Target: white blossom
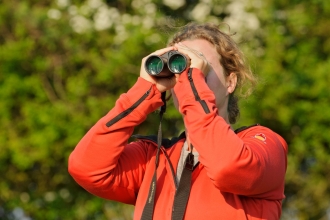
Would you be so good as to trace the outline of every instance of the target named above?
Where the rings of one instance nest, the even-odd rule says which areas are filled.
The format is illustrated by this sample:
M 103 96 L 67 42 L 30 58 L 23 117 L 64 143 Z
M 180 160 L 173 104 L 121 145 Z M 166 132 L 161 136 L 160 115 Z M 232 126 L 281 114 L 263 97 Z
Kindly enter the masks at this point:
M 78 33 L 83 33 L 89 30 L 90 30 L 91 26 L 92 26 L 91 21 L 86 18 L 83 16 L 79 15 L 75 15 L 70 19 L 70 23 L 73 29 Z
M 48 9 L 47 15 L 49 18 L 57 20 L 61 18 L 61 11 L 60 11 L 57 9 L 50 9 L 49 11 Z
M 186 4 L 185 0 L 163 0 L 163 4 L 171 8 L 171 9 L 175 10 L 185 5 Z
M 235 0 L 237 1 L 233 1 L 231 4 L 230 3 L 226 9 L 230 15 L 230 16 L 225 19 L 225 22 L 228 23 L 233 30 L 239 30 L 243 28 L 247 29 L 254 30 L 258 29 L 260 25 L 259 21 L 255 14 L 249 13 L 245 11 L 245 3 L 240 0 Z
M 200 3 L 195 6 L 195 7 L 191 12 L 190 16 L 195 20 L 198 21 L 204 21 L 209 14 L 210 14 L 211 8 L 210 4 L 206 3 Z
M 96 9 L 104 5 L 104 3 L 100 0 L 88 0 L 87 2 L 87 6 L 93 9 Z
M 69 6 L 70 2 L 69 0 L 57 0 L 57 6 L 61 8 L 65 8 L 65 7 Z
M 94 26 L 96 30 L 103 30 L 108 28 L 112 26 L 114 22 L 114 20 L 118 18 L 119 16 L 119 12 L 115 9 L 111 8 L 110 10 L 108 7 L 104 6 L 98 8 L 94 16 Z

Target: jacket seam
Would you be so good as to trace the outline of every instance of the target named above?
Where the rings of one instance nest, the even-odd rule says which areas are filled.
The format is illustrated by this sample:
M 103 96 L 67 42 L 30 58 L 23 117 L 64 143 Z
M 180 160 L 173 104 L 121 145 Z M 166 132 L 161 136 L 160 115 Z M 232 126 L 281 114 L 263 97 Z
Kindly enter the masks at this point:
M 188 72 L 188 79 L 190 83 L 191 88 L 194 95 L 196 101 L 198 101 L 201 105 L 205 113 L 208 114 L 210 113 L 210 111 L 204 99 L 203 101 L 200 97 L 195 85 L 192 77 L 192 73 L 193 69 L 191 67 Z
M 139 99 L 128 108 L 123 111 L 113 118 L 106 123 L 106 126 L 109 127 L 116 123 L 127 116 L 137 108 L 149 95 L 151 91 L 152 87 L 150 87 L 149 90 L 142 95 Z

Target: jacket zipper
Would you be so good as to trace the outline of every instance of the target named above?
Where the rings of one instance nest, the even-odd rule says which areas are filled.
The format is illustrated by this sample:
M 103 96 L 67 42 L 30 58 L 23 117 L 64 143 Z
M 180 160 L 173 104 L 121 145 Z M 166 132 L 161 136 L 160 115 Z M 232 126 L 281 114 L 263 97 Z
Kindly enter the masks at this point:
M 201 105 L 203 109 L 206 114 L 210 113 L 210 111 L 205 101 L 200 99 L 199 95 L 193 81 L 192 74 L 192 70 L 194 69 L 190 68 L 188 72 L 188 79 L 189 81 L 196 101 L 200 102 Z
M 119 114 L 115 117 L 106 123 L 106 126 L 109 127 L 111 126 L 120 120 L 125 117 L 129 114 L 137 107 L 147 98 L 151 91 L 151 87 L 149 90 L 130 107 L 124 111 Z

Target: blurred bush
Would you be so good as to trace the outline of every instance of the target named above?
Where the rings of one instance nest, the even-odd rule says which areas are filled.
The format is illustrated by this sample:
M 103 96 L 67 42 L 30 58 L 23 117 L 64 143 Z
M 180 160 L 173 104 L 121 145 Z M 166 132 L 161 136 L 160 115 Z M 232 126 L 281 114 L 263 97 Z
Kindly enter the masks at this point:
M 153 51 L 165 46 L 172 30 L 165 28 L 165 24 L 182 25 L 189 21 L 220 23 L 224 21 L 230 25 L 231 29 L 224 25 L 224 31 L 237 33 L 233 37 L 239 42 L 249 58 L 253 69 L 260 78 L 260 83 L 253 96 L 241 103 L 241 119 L 237 126 L 259 123 L 269 127 L 282 135 L 289 142 L 289 158 L 286 185 L 286 198 L 284 202 L 283 219 L 327 219 L 330 198 L 329 181 L 330 153 L 328 129 L 330 122 L 329 92 L 330 42 L 327 31 L 330 24 L 330 1 L 295 1 L 221 0 L 195 1 L 175 0 L 134 0 L 108 1 L 94 0 L 78 1 L 60 0 L 54 1 L 12 0 L 0 2 L 0 120 L 2 128 L 0 132 L 0 219 L 52 219 L 131 219 L 134 207 L 96 198 L 79 187 L 67 173 L 67 161 L 69 154 L 88 129 L 113 106 L 117 97 L 133 85 L 139 73 L 141 59 Z M 170 106 L 164 120 L 164 136 L 177 135 L 183 128 L 179 114 Z M 150 115 L 145 123 L 136 129 L 136 133 L 155 133 L 158 126 L 158 117 L 156 113 Z

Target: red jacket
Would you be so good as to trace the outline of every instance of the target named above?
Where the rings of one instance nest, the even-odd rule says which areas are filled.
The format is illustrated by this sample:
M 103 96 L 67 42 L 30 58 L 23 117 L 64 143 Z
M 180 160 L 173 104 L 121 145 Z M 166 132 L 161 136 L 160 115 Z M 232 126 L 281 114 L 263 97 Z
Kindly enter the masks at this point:
M 218 116 L 214 95 L 205 82 L 203 74 L 197 69 L 190 69 L 190 71 L 182 73 L 178 82 L 175 87 L 177 97 L 180 104 L 180 111 L 183 115 L 186 128 L 189 132 L 190 141 L 199 153 L 199 164 L 193 169 L 191 191 L 184 218 L 189 220 L 212 219 L 280 219 L 282 200 L 284 196 L 284 180 L 287 163 L 287 146 L 284 140 L 278 134 L 263 126 L 253 126 L 236 134 L 225 121 L 222 117 Z M 147 115 L 162 106 L 161 94 L 151 83 L 139 78 L 135 85 L 125 94 L 121 95 L 113 109 L 96 123 L 81 140 L 69 157 L 69 172 L 77 182 L 89 192 L 100 197 L 107 199 L 135 205 L 134 219 L 140 219 L 148 194 L 155 167 L 155 159 L 157 144 L 149 138 L 144 138 L 134 142 L 128 143 L 135 127 L 144 121 Z M 157 171 L 157 182 L 154 215 L 154 219 L 171 219 L 173 201 L 176 191 L 173 174 L 169 163 L 172 163 L 175 173 L 185 137 L 181 137 L 163 142 L 162 150 Z M 189 82 L 188 75 L 192 74 L 192 81 Z M 170 162 L 165 158 L 165 153 L 168 155 Z

